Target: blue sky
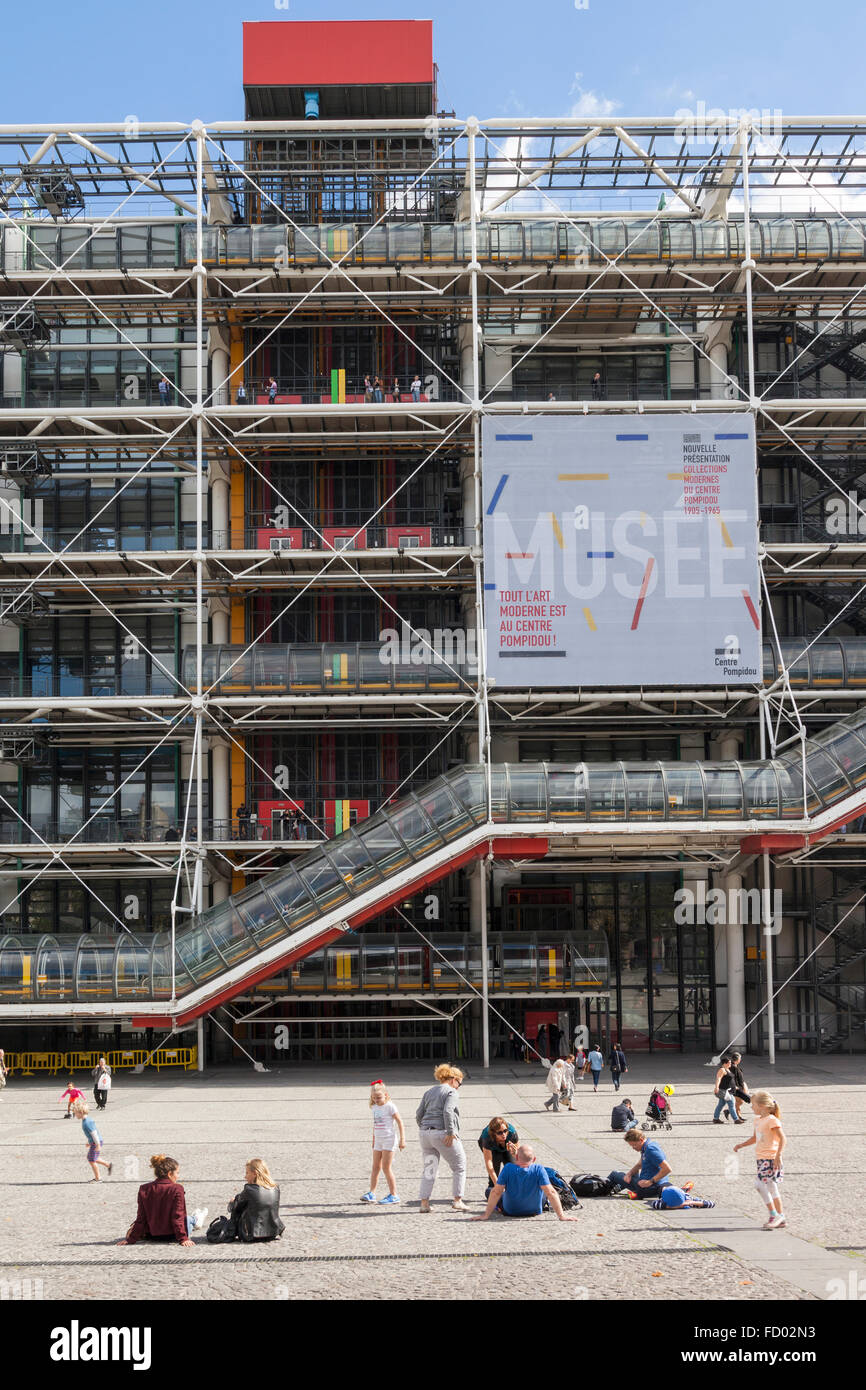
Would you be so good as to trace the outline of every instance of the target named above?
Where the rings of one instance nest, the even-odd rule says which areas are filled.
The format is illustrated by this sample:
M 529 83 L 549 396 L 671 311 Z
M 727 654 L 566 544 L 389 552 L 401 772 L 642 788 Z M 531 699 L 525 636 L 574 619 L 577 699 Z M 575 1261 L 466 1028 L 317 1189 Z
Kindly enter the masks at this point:
M 365 7 L 352 0 L 289 0 L 289 10 L 275 8 L 274 0 L 150 0 L 145 4 L 44 0 L 34 9 L 24 5 L 5 7 L 2 36 L 7 58 L 0 94 L 0 123 L 142 119 L 241 118 L 241 21 L 382 18 L 433 18 L 441 105 L 462 115 L 491 116 L 577 114 L 665 115 L 703 100 L 707 107 L 778 109 L 784 114 L 859 114 L 865 106 L 862 76 L 866 15 L 862 0 L 784 0 L 727 0 L 724 5 L 678 0 L 652 5 L 643 0 L 589 0 L 588 9 L 575 9 L 574 0 L 374 0 Z

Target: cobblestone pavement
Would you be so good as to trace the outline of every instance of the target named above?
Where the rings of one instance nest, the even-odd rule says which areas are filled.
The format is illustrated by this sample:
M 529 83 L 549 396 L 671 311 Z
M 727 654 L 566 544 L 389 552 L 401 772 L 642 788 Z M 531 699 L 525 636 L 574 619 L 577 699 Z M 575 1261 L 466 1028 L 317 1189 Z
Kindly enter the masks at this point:
M 585 1201 L 578 1223 L 561 1224 L 550 1214 L 531 1221 L 474 1223 L 450 1210 L 450 1175 L 440 1175 L 431 1215 L 421 1216 L 417 1202 L 420 1159 L 413 1114 L 420 1094 L 432 1081 L 432 1066 L 412 1064 L 288 1068 L 261 1075 L 239 1070 L 136 1076 L 119 1075 L 100 1124 L 114 1174 L 92 1185 L 80 1125 L 63 1119 L 60 1078 L 13 1078 L 0 1097 L 0 1297 L 25 1280 L 46 1299 L 243 1299 L 636 1298 L 749 1300 L 828 1297 L 831 1279 L 866 1281 L 866 1065 L 861 1057 L 782 1061 L 773 1076 L 766 1062 L 748 1058 L 744 1071 L 752 1087 L 770 1084 L 781 1104 L 788 1139 L 785 1185 L 788 1231 L 760 1232 L 763 1209 L 753 1187 L 754 1161 L 748 1151 L 736 1160 L 731 1149 L 751 1128 L 712 1125 L 712 1070 L 694 1058 L 634 1059 L 623 1089 L 642 1111 L 653 1082 L 675 1083 L 675 1129 L 659 1136 L 678 1177 L 694 1179 L 696 1191 L 717 1200 L 716 1210 L 665 1214 L 625 1199 Z M 596 1096 L 587 1080 L 577 1086 L 576 1113 L 547 1114 L 541 1068 L 497 1062 L 489 1074 L 469 1063 L 459 1105 L 469 1167 L 467 1199 L 474 1213 L 482 1209 L 485 1178 L 475 1138 L 493 1113 L 506 1114 L 545 1162 L 566 1174 L 629 1166 L 625 1144 L 608 1129 L 614 1090 L 605 1078 Z M 179 1160 L 189 1208 L 208 1206 L 211 1220 L 242 1185 L 245 1160 L 264 1156 L 280 1184 L 285 1237 L 268 1246 L 209 1246 L 198 1233 L 194 1251 L 166 1244 L 116 1247 L 134 1214 L 137 1186 L 149 1178 L 148 1157 L 166 1151 Z M 374 1074 L 384 1076 L 406 1122 L 408 1147 L 394 1162 L 403 1204 L 392 1208 L 362 1206 L 358 1200 L 369 1184 L 370 1132 L 367 1085 Z

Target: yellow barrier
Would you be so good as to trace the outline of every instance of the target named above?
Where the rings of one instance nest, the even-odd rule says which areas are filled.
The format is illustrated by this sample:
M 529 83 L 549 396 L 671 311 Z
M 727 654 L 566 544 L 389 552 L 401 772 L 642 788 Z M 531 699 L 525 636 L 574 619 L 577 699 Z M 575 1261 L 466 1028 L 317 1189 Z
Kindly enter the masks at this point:
M 91 1073 L 101 1056 L 105 1056 L 113 1072 L 147 1065 L 160 1070 L 167 1067 L 181 1067 L 187 1070 L 197 1070 L 197 1046 L 178 1048 L 160 1048 L 150 1057 L 147 1048 L 124 1049 L 107 1052 L 6 1052 L 5 1064 L 9 1073 L 29 1076 L 38 1071 L 63 1072 L 73 1076 L 82 1072 Z
M 63 1054 L 51 1052 L 23 1052 L 7 1054 L 6 1061 L 7 1069 L 11 1072 L 18 1070 L 23 1075 L 30 1075 L 37 1071 L 49 1071 L 54 1074 L 63 1067 Z

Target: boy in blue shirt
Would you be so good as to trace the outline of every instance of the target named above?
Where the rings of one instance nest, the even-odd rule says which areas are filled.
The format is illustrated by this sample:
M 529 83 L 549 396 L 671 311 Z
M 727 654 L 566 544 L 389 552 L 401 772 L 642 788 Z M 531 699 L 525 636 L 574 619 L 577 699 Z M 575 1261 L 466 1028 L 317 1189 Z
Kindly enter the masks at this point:
M 560 1221 L 577 1221 L 577 1216 L 563 1211 L 558 1194 L 550 1182 L 549 1176 L 545 1168 L 537 1162 L 533 1148 L 527 1144 L 520 1144 L 512 1162 L 504 1165 L 489 1195 L 484 1213 L 471 1219 L 480 1221 L 489 1219 L 501 1202 L 501 1211 L 509 1217 L 532 1216 L 540 1214 L 545 1197 Z
M 658 1143 L 647 1138 L 646 1134 L 635 1128 L 627 1131 L 624 1137 L 637 1160 L 628 1172 L 612 1171 L 609 1176 L 610 1181 L 640 1198 L 658 1198 L 662 1190 L 670 1181 L 669 1176 L 672 1170 L 664 1152 Z

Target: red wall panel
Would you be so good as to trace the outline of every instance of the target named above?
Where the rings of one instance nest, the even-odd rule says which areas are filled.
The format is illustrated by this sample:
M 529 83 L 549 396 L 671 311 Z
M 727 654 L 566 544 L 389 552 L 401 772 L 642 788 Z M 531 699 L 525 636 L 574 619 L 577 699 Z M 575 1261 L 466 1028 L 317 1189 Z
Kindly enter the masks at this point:
M 432 21 L 272 21 L 243 24 L 243 81 L 245 86 L 432 84 L 434 79 Z

